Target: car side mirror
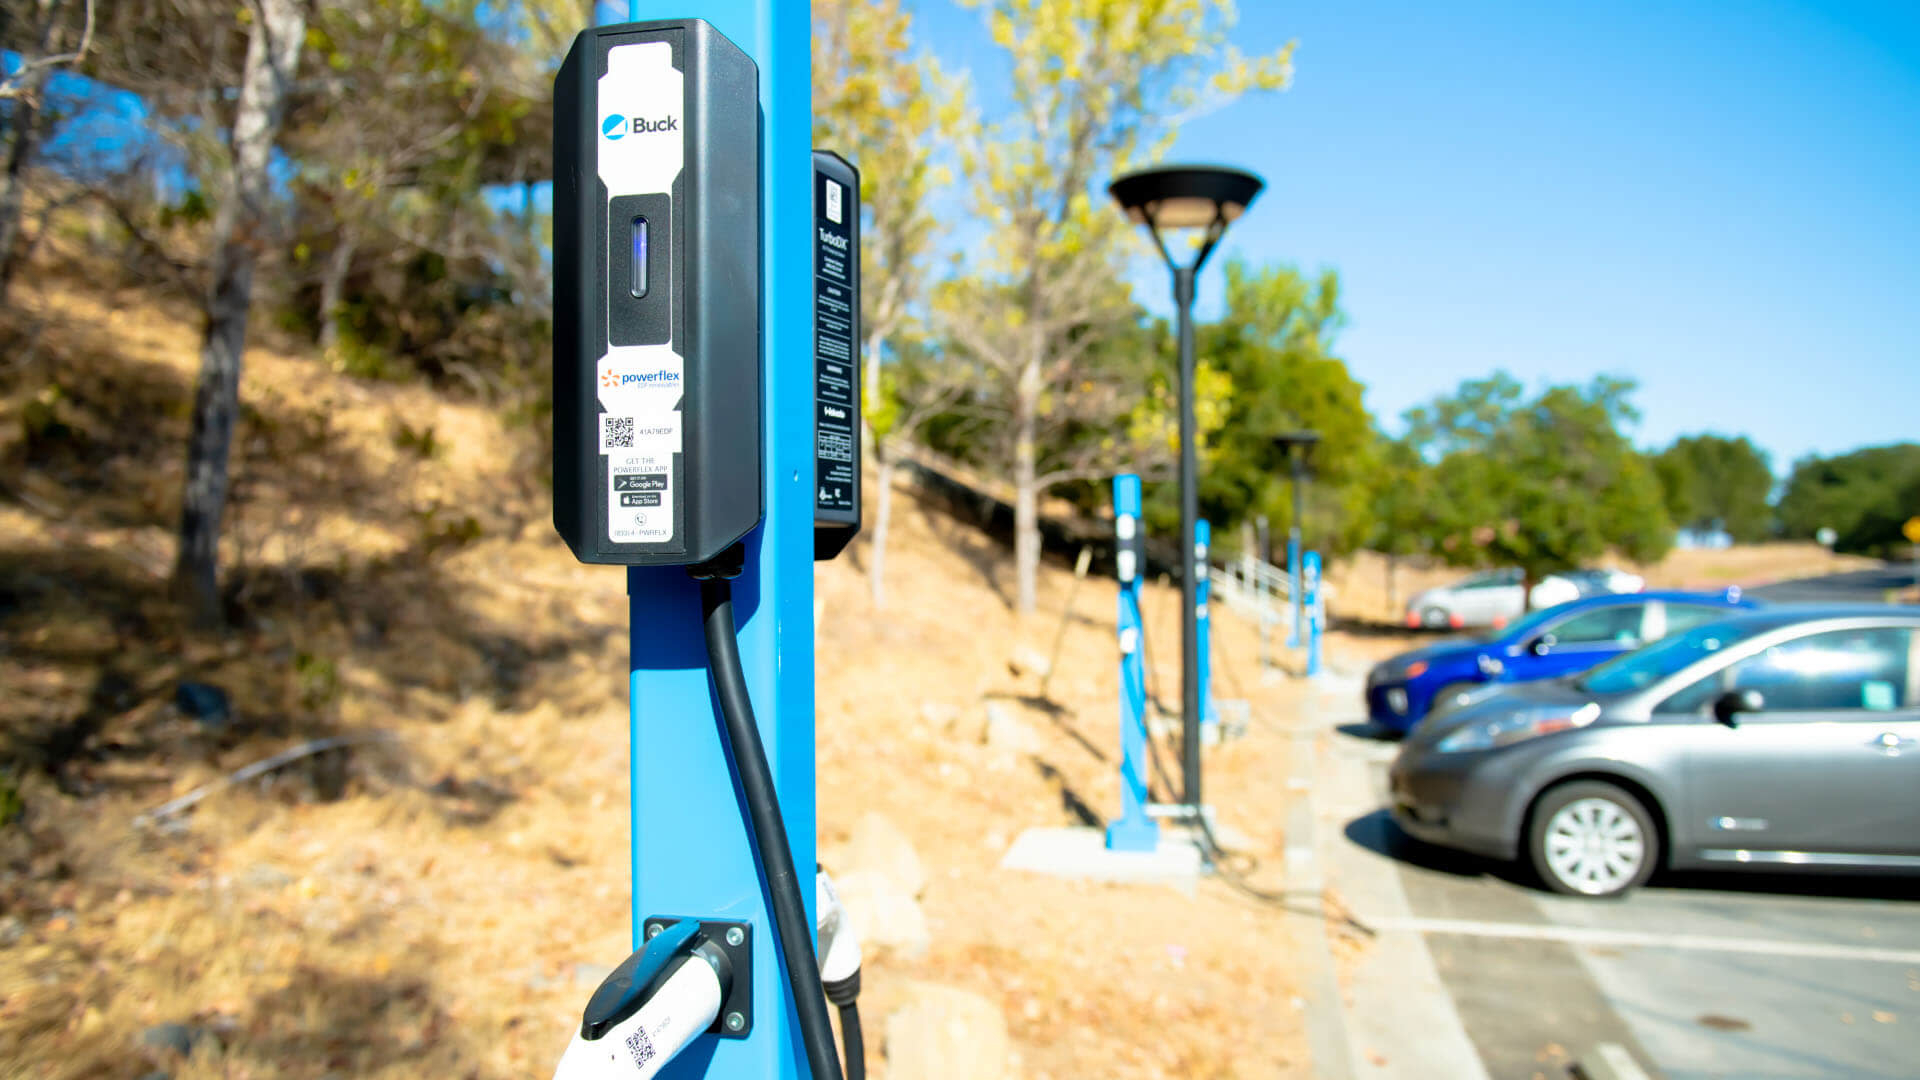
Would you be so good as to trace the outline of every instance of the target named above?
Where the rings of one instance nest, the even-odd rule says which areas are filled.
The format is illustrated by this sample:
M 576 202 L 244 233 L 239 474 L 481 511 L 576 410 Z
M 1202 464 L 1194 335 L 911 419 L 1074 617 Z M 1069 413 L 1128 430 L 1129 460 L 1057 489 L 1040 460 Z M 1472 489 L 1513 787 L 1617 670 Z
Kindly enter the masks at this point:
M 1758 691 L 1753 689 L 1724 692 L 1714 702 L 1712 707 L 1715 718 L 1721 723 L 1730 727 L 1736 727 L 1738 714 L 1761 712 L 1765 706 L 1764 696 Z
M 1529 645 L 1528 649 L 1534 656 L 1546 656 L 1558 642 L 1554 634 L 1548 633 L 1536 639 Z

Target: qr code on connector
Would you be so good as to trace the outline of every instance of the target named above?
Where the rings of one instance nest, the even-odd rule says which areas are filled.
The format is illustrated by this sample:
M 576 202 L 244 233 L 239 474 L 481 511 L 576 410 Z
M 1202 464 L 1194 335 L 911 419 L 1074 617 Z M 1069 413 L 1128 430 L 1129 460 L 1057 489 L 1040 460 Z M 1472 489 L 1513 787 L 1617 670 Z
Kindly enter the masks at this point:
M 635 445 L 635 417 L 601 414 L 601 449 L 603 453 L 613 449 L 633 449 Z
M 636 1068 L 645 1067 L 656 1055 L 656 1050 L 644 1029 L 636 1029 L 624 1042 L 630 1052 Z

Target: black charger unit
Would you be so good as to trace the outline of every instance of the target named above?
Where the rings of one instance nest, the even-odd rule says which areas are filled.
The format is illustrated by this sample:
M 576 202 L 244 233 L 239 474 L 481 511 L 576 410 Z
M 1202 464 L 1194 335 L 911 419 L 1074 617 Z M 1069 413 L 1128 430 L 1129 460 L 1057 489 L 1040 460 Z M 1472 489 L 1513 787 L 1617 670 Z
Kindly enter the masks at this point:
M 553 523 L 577 558 L 588 564 L 689 565 L 710 561 L 753 529 L 763 517 L 761 348 L 761 175 L 757 66 L 704 19 L 679 19 L 601 26 L 580 33 L 556 75 L 554 114 Z
M 860 178 L 857 168 L 834 152 L 816 149 L 813 154 L 813 230 L 815 393 L 815 560 L 833 559 L 856 537 L 861 525 L 861 467 Z

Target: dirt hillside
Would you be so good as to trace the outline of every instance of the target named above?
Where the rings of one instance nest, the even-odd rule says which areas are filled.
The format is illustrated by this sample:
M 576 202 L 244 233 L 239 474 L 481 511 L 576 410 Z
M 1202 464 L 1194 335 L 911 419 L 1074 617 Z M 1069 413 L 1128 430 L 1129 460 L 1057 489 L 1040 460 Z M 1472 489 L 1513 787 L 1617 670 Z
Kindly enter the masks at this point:
M 589 990 L 629 946 L 626 847 L 595 839 L 626 834 L 625 616 L 619 571 L 576 565 L 548 525 L 538 434 L 513 413 L 402 383 L 353 380 L 266 332 L 247 357 L 224 558 L 234 630 L 211 637 L 183 632 L 165 595 L 198 336 L 190 308 L 45 273 L 19 287 L 0 331 L 0 685 L 7 687 L 0 784 L 0 1057 L 7 1075 L 39 1077 L 521 1077 L 548 1073 Z M 873 1076 L 886 1076 L 886 1020 L 918 980 L 983 994 L 1006 1018 L 1018 1075 L 1039 1078 L 1306 1075 L 1290 936 L 1313 923 L 1206 882 L 1192 900 L 1170 890 L 1084 885 L 996 868 L 1021 828 L 1105 819 L 1116 811 L 1113 586 L 1047 567 L 1036 617 L 1013 616 L 1006 553 L 900 488 L 885 611 L 867 601 L 864 542 L 817 574 L 824 619 L 818 657 L 820 841 L 831 852 L 871 810 L 898 825 L 925 864 L 926 951 L 870 949 L 862 996 Z M 1272 722 L 1289 703 L 1288 681 L 1260 682 L 1250 630 L 1220 619 L 1219 693 L 1254 698 L 1253 735 L 1209 753 L 1209 794 L 1277 885 L 1288 745 Z M 358 740 L 209 795 L 192 809 L 143 825 L 139 815 L 283 749 L 328 736 Z M 1175 596 L 1156 586 L 1147 606 L 1161 696 L 1177 696 Z M 1039 674 L 1008 665 L 1023 648 L 1047 655 L 1071 597 L 1056 673 L 1043 700 Z M 989 703 L 1012 717 L 1016 746 L 982 742 Z

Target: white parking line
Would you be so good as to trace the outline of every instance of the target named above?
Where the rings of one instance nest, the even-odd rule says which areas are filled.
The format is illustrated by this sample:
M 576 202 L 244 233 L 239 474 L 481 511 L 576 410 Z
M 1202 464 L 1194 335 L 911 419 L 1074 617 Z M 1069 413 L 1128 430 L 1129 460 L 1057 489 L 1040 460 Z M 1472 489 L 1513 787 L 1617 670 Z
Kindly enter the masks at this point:
M 1377 930 L 1394 930 L 1485 937 L 1553 941 L 1575 945 L 1656 948 L 1845 960 L 1895 964 L 1920 964 L 1920 949 L 1900 949 L 1818 943 L 1735 938 L 1685 934 L 1665 934 L 1597 928 L 1412 917 L 1388 916 L 1363 919 Z

